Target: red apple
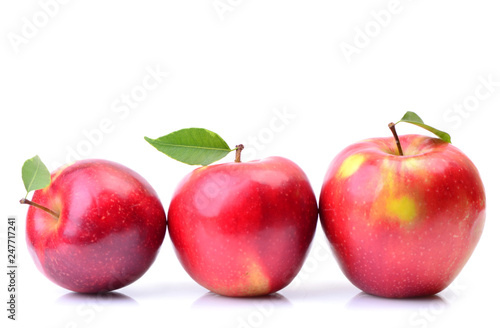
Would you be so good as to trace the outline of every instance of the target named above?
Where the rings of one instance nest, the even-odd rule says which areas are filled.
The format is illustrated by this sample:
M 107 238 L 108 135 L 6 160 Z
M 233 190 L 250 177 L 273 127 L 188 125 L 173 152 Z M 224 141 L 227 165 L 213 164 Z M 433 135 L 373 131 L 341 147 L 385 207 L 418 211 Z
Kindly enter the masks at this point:
M 449 285 L 461 270 L 471 255 L 481 235 L 485 219 L 485 192 L 478 171 L 471 161 L 457 148 L 442 140 L 418 135 L 407 135 L 400 138 L 404 156 L 398 154 L 394 138 L 369 139 L 349 146 L 336 156 L 328 169 L 321 192 L 319 206 L 321 223 L 343 272 L 354 285 L 367 293 L 380 296 L 398 298 L 432 295 L 441 291 Z
M 32 201 L 57 213 L 56 217 L 39 208 L 30 206 L 27 216 L 27 242 L 29 250 L 39 270 L 55 283 L 72 291 L 86 293 L 93 293 L 114 290 L 132 283 L 144 274 L 153 263 L 166 234 L 166 219 L 164 210 L 153 188 L 138 174 L 119 164 L 103 160 L 83 160 L 55 171 L 51 176 L 52 181 L 49 186 L 34 193 Z
M 182 180 L 174 194 L 168 213 L 168 229 L 178 257 L 183 266 L 190 276 L 201 285 L 218 294 L 229 296 L 258 296 L 275 292 L 287 286 L 298 273 L 304 261 L 314 234 L 318 216 L 316 199 L 310 184 L 304 172 L 295 164 L 289 160 L 279 157 L 271 157 L 267 159 L 247 162 L 235 162 L 201 167 L 193 171 Z

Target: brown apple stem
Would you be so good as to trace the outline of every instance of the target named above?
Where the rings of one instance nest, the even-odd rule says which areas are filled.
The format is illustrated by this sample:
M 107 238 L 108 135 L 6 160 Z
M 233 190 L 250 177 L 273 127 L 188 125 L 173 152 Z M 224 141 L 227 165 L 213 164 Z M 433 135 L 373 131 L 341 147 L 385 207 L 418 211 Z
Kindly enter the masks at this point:
M 393 134 L 398 150 L 400 156 L 402 156 L 404 155 L 403 152 L 400 142 L 400 141 L 395 128 L 395 124 L 391 122 L 389 125 L 388 125 Z
M 236 163 L 240 163 L 241 161 L 241 153 L 244 148 L 245 147 L 241 144 L 240 144 L 236 146 L 236 150 L 235 161 Z
M 56 212 L 48 208 L 37 203 L 31 201 L 25 198 L 22 198 L 20 201 L 21 204 L 27 204 L 31 206 L 33 206 L 46 212 L 53 216 L 54 218 L 59 219 L 59 213 Z

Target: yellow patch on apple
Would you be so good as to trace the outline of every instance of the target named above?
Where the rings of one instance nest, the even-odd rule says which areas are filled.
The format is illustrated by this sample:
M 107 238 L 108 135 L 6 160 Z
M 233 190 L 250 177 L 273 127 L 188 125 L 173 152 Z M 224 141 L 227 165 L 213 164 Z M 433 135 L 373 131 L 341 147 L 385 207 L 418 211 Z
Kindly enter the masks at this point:
M 236 281 L 232 280 L 234 284 L 231 284 L 227 281 L 223 282 L 219 281 L 216 285 L 219 286 L 210 288 L 214 292 L 223 295 L 234 296 L 239 297 L 254 296 L 267 295 L 270 291 L 270 285 L 269 280 L 264 273 L 261 267 L 256 262 L 250 262 L 245 270 L 240 272 L 240 276 L 236 278 Z
M 404 196 L 399 198 L 390 198 L 388 199 L 386 208 L 389 215 L 397 217 L 401 220 L 405 222 L 411 221 L 416 217 L 417 211 L 415 201 L 407 196 Z
M 349 177 L 356 172 L 365 160 L 364 156 L 360 154 L 354 154 L 345 159 L 340 168 L 338 172 L 338 175 L 343 178 L 347 178 Z
M 241 285 L 247 286 L 245 292 L 249 295 L 264 295 L 269 293 L 270 287 L 269 280 L 263 272 L 261 267 L 254 262 L 250 264 L 248 270 L 245 274 L 245 282 Z
M 419 169 L 421 169 L 421 165 L 419 165 L 419 161 L 417 159 L 413 158 L 407 158 L 403 163 L 402 161 L 403 167 L 403 168 L 409 171 L 415 171 Z

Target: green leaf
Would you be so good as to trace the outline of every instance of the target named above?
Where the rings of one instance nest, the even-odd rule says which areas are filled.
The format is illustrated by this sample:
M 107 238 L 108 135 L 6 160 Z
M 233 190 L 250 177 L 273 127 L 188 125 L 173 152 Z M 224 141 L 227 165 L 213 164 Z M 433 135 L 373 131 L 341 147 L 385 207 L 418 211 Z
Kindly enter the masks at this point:
M 410 111 L 407 111 L 403 117 L 396 124 L 400 122 L 404 122 L 413 124 L 421 127 L 433 133 L 441 139 L 446 142 L 451 143 L 451 138 L 449 134 L 443 131 L 434 128 L 430 126 L 425 124 L 421 118 L 415 113 Z
M 22 177 L 27 194 L 31 191 L 42 189 L 48 186 L 51 182 L 51 178 L 50 173 L 46 166 L 43 163 L 38 155 L 34 157 L 25 161 L 22 168 Z
M 145 140 L 158 150 L 172 158 L 181 162 L 191 165 L 201 165 L 206 166 L 224 157 L 232 151 L 224 140 L 217 134 L 208 130 L 200 128 L 188 128 L 176 131 L 162 137 L 155 139 L 145 137 Z

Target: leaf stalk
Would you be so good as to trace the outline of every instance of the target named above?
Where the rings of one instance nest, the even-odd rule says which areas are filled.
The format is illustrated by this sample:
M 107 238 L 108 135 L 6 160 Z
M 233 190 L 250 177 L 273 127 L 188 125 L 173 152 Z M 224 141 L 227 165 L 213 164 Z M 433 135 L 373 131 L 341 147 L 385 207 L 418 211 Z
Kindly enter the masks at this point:
M 398 150 L 398 152 L 400 156 L 404 156 L 401 144 L 398 136 L 396 130 L 395 126 L 397 123 L 395 124 L 391 122 L 391 123 L 388 124 L 388 126 L 390 129 L 394 137 Z
M 25 198 L 22 198 L 19 202 L 22 204 L 26 204 L 42 210 L 53 216 L 54 218 L 59 219 L 60 214 L 44 206 L 29 200 Z

